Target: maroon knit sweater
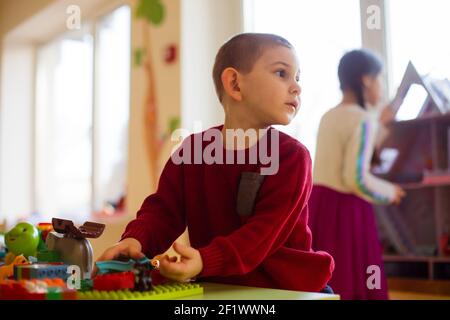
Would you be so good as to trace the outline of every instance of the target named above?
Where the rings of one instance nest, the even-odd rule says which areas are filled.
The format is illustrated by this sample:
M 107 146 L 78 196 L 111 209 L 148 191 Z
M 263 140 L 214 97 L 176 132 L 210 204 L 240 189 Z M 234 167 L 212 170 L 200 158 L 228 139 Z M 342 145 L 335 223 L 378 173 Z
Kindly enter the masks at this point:
M 141 243 L 143 253 L 151 257 L 166 251 L 181 233 L 188 227 L 191 246 L 199 250 L 203 261 L 203 269 L 197 278 L 213 282 L 282 289 L 317 292 L 324 288 L 331 277 L 335 262 L 330 255 L 324 252 L 314 252 L 311 248 L 311 232 L 307 225 L 308 219 L 308 209 L 307 205 L 312 186 L 310 154 L 307 149 L 295 139 L 271 127 L 268 132 L 254 147 L 241 151 L 230 151 L 222 148 L 223 154 L 233 152 L 236 160 L 239 153 L 245 153 L 247 161 L 243 164 L 175 164 L 172 158 L 168 160 L 162 173 L 156 193 L 146 198 L 135 219 L 128 224 L 122 238 L 135 238 Z M 260 173 L 261 161 L 251 164 L 248 157 L 252 148 L 260 148 L 263 143 L 268 143 L 269 150 L 273 143 L 272 132 L 279 135 L 279 152 L 279 171 L 273 175 L 266 175 L 253 202 L 253 210 L 243 214 L 237 210 L 237 198 L 245 198 L 244 194 L 238 195 L 242 172 Z M 206 131 L 186 138 L 182 146 L 190 146 L 193 152 L 195 142 L 201 141 Z M 201 151 L 212 142 L 201 142 Z M 185 151 L 181 148 L 177 150 L 181 156 Z M 249 191 L 242 188 L 241 193 Z M 210 129 L 222 129 L 218 126 Z

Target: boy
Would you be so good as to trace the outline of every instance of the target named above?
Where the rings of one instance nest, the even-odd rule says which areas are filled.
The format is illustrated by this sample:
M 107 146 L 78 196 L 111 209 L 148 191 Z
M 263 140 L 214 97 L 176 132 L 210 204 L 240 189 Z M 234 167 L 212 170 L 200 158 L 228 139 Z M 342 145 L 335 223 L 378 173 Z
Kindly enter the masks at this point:
M 311 233 L 307 226 L 308 216 L 307 202 L 312 188 L 311 173 L 311 161 L 308 150 L 295 139 L 274 129 L 271 125 L 287 125 L 297 113 L 300 102 L 300 94 L 298 62 L 293 47 L 287 40 L 275 35 L 250 33 L 237 35 L 224 44 L 217 54 L 213 74 L 216 91 L 225 111 L 225 121 L 223 125 L 189 137 L 167 163 L 162 173 L 156 193 L 148 197 L 137 214 L 137 218 L 129 223 L 120 242 L 105 251 L 99 260 L 113 259 L 122 254 L 138 259 L 145 255 L 151 257 L 167 250 L 188 225 L 191 248 L 175 242 L 174 250 L 180 254 L 181 259 L 162 257 L 160 261 L 160 273 L 167 278 L 179 281 L 195 278 L 213 282 L 282 289 L 317 292 L 325 288 L 335 266 L 332 257 L 324 252 L 313 252 L 311 248 Z M 276 168 L 266 168 L 267 161 L 261 155 L 263 148 L 269 149 Z M 214 161 L 196 161 L 210 150 Z M 236 132 L 258 132 L 253 135 L 245 133 L 245 140 L 238 139 Z M 259 159 L 249 159 L 259 149 Z M 237 164 L 229 159 L 239 158 Z

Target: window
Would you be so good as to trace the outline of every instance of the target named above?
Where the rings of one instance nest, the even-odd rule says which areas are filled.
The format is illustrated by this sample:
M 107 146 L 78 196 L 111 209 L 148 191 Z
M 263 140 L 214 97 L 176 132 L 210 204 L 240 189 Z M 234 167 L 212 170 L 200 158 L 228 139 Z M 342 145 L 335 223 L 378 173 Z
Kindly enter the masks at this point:
M 361 47 L 361 29 L 359 0 L 342 0 L 338 1 L 328 0 L 281 0 L 276 2 L 269 0 L 248 0 L 245 4 L 245 23 L 247 31 L 258 32 L 266 32 L 278 34 L 289 40 L 295 46 L 300 62 L 300 81 L 302 88 L 302 105 L 298 115 L 288 127 L 279 129 L 286 131 L 297 138 L 306 145 L 314 158 L 316 136 L 321 116 L 327 111 L 338 104 L 341 96 L 337 74 L 339 60 L 346 51 Z M 336 12 L 345 12 L 345 17 Z
M 78 35 L 69 34 L 41 48 L 37 55 L 36 104 L 36 203 L 37 211 L 46 216 L 62 216 L 71 218 L 82 212 L 89 213 L 91 198 L 90 190 L 92 147 L 92 103 L 93 45 L 92 38 L 89 33 L 83 32 Z
M 39 48 L 37 55 L 36 80 L 36 99 L 35 178 L 36 210 L 41 221 L 56 216 L 83 222 L 92 212 L 101 210 L 105 203 L 116 203 L 124 196 L 127 154 L 130 83 L 130 37 L 131 15 L 129 6 L 123 6 L 104 16 L 89 25 L 85 25 L 82 30 L 65 34 L 59 38 Z
M 450 29 L 450 21 L 447 16 L 450 12 L 450 1 L 446 0 L 392 0 L 387 2 L 389 15 L 389 41 L 391 49 L 392 71 L 391 69 L 393 81 L 391 91 L 395 93 L 396 88 L 399 86 L 406 69 L 408 62 L 411 61 L 421 75 L 430 74 L 434 77 L 440 79 L 450 77 L 450 43 L 448 40 L 448 32 Z
M 98 57 L 97 61 L 98 71 L 96 86 L 97 93 L 95 115 L 96 122 L 95 131 L 96 141 L 95 146 L 93 179 L 94 189 L 94 211 L 101 210 L 105 203 L 116 203 L 124 196 L 126 179 L 129 111 L 130 102 L 130 40 L 130 7 L 122 7 L 100 21 L 97 29 Z

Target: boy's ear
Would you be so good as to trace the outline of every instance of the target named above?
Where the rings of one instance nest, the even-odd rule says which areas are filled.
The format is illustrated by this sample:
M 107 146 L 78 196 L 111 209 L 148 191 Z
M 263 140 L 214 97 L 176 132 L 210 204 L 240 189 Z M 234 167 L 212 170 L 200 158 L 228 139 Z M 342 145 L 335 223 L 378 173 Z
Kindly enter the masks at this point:
M 242 100 L 242 96 L 239 84 L 239 72 L 235 69 L 230 67 L 225 69 L 222 73 L 221 78 L 225 93 L 231 97 L 235 100 L 240 101 Z

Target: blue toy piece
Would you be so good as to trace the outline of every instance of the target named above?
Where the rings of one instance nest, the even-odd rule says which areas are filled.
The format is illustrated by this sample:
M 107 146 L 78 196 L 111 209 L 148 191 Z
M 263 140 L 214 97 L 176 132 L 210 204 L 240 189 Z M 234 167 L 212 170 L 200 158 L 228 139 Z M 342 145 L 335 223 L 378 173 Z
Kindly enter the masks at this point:
M 135 261 L 131 259 L 127 262 L 112 260 L 96 262 L 96 264 L 98 268 L 99 269 L 98 274 L 106 274 L 112 272 L 123 272 L 130 271 L 134 268 L 135 262 Z
M 20 265 L 14 266 L 14 277 L 16 280 L 29 279 L 43 279 L 47 278 L 49 279 L 60 278 L 66 281 L 69 275 L 67 272 L 68 265 L 61 265 L 39 264 L 33 264 L 29 265 Z
M 113 272 L 124 272 L 131 271 L 135 268 L 136 264 L 143 265 L 148 264 L 151 266 L 153 265 L 151 260 L 146 257 L 144 257 L 138 260 L 129 259 L 128 261 L 120 261 L 116 260 L 100 261 L 95 263 L 99 271 L 98 272 L 99 275 L 105 274 Z

